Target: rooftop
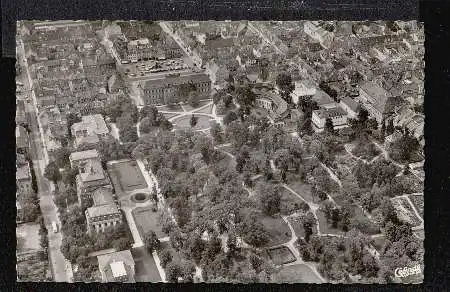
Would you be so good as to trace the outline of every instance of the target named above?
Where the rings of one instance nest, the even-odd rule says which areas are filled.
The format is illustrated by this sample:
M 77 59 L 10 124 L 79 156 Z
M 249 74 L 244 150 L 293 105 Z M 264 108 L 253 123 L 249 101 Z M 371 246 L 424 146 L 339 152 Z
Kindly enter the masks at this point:
M 81 151 L 79 152 L 74 152 L 70 154 L 70 160 L 73 161 L 85 160 L 87 159 L 98 158 L 99 156 L 99 154 L 96 149 L 92 149 L 94 150 Z
M 82 182 L 87 182 L 104 179 L 105 178 L 105 174 L 100 161 L 95 159 L 90 159 L 81 163 L 80 162 L 79 168 L 80 172 L 79 175 Z
M 83 116 L 81 122 L 73 124 L 72 127 L 72 131 L 76 132 L 86 130 L 90 133 L 101 135 L 99 134 L 105 134 L 109 133 L 109 130 L 103 117 L 101 114 L 97 114 L 93 115 Z
M 88 208 L 87 209 L 87 213 L 89 217 L 90 218 L 94 218 L 109 215 L 121 214 L 116 204 L 104 204 L 106 205 L 95 206 Z
M 29 164 L 27 164 L 29 163 L 25 164 L 16 168 L 16 179 L 19 180 L 24 180 L 31 179 L 31 176 Z
M 348 106 L 352 111 L 356 112 L 358 111 L 360 106 L 358 102 L 355 101 L 355 100 L 348 96 L 346 96 L 341 100 L 341 104 L 342 103 Z
M 173 85 L 177 85 L 184 84 L 190 82 L 210 82 L 209 76 L 204 73 L 192 73 L 190 74 L 182 75 L 173 77 L 165 76 L 155 79 L 146 81 L 143 87 L 145 89 L 151 88 L 155 86 L 156 85 L 162 86 Z
M 114 277 L 116 278 L 124 276 L 128 275 L 127 274 L 123 261 L 118 261 L 116 262 L 112 262 L 110 265 L 111 270 Z
M 119 265 L 124 267 L 126 272 L 127 267 L 134 267 L 135 263 L 132 255 L 130 250 L 126 250 L 117 252 L 105 254 L 97 256 L 99 269 L 101 271 L 105 274 L 108 281 L 114 281 L 114 272 L 111 271 L 114 267 L 118 273 L 118 274 L 122 274 L 123 272 L 122 268 Z M 122 264 L 118 264 L 110 265 L 116 262 L 121 262 Z M 133 275 L 126 274 L 129 276 L 127 277 L 132 277 Z M 130 278 L 129 278 L 129 280 L 135 280 Z
M 335 106 L 335 107 L 326 108 L 322 108 L 318 110 L 317 110 L 312 111 L 322 119 L 332 118 L 346 115 L 347 114 L 346 111 L 339 107 Z

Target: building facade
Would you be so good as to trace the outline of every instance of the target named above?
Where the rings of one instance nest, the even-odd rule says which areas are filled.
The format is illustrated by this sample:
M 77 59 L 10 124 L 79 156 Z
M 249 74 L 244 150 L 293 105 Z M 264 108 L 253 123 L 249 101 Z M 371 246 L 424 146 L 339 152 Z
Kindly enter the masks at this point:
M 347 112 L 337 105 L 337 104 L 331 107 L 322 108 L 318 110 L 314 110 L 312 114 L 312 119 L 313 129 L 317 132 L 322 132 L 325 128 L 326 121 L 328 118 L 331 119 L 334 129 L 340 129 L 348 126 L 348 116 Z

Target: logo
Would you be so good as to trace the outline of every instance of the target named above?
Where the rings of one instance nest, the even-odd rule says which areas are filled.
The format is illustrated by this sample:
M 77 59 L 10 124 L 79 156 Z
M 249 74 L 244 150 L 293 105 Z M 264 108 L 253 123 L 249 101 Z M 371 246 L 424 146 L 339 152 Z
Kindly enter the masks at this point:
M 417 264 L 416 266 L 410 267 L 396 268 L 394 272 L 396 278 L 404 278 L 412 275 L 416 275 L 421 273 L 422 272 L 420 264 Z

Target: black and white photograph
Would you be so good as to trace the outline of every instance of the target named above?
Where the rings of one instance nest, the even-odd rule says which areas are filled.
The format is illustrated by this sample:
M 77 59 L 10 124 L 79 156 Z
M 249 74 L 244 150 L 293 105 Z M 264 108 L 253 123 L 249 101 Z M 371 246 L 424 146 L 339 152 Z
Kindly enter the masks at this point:
M 420 21 L 340 21 L 306 19 L 294 21 L 208 21 L 186 20 L 169 21 L 103 20 L 17 21 L 16 32 L 16 240 L 17 282 L 286 283 L 382 284 L 391 283 L 418 284 L 424 281 L 424 84 L 425 72 L 424 23 Z

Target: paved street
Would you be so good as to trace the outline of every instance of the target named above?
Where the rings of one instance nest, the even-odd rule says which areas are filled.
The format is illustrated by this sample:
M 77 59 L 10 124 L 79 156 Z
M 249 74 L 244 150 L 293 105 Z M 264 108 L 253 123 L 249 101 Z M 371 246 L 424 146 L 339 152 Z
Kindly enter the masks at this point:
M 60 225 L 57 209 L 54 203 L 50 184 L 43 176 L 45 165 L 44 151 L 39 130 L 35 107 L 30 103 L 26 103 L 26 117 L 31 130 L 30 137 L 31 150 L 30 153 L 33 163 L 33 167 L 36 177 L 38 188 L 38 194 L 41 210 L 45 225 L 48 231 L 49 249 L 48 247 L 49 259 L 51 264 L 53 276 L 56 282 L 69 282 L 69 277 L 66 271 L 67 264 L 65 259 L 60 250 L 62 239 L 62 234 L 59 232 L 54 234 L 52 227 L 52 222 L 55 221 Z M 32 88 L 32 84 L 30 82 L 30 78 L 26 79 L 24 77 L 25 88 Z M 25 62 L 20 63 L 26 67 L 28 77 L 29 75 L 28 68 Z M 21 50 L 22 54 L 18 53 L 19 59 L 23 54 L 23 45 L 22 43 Z

